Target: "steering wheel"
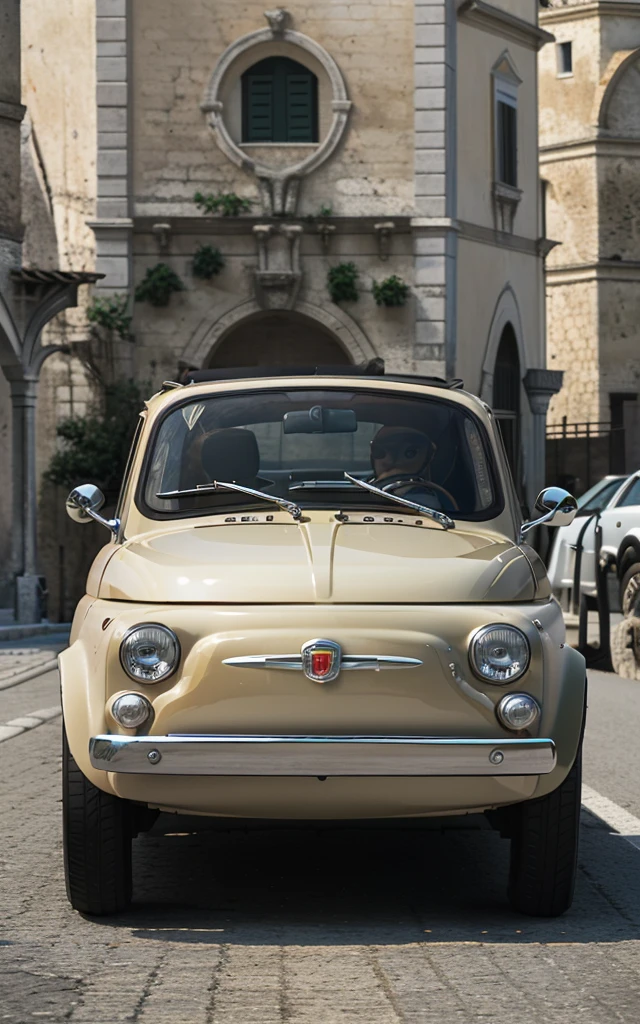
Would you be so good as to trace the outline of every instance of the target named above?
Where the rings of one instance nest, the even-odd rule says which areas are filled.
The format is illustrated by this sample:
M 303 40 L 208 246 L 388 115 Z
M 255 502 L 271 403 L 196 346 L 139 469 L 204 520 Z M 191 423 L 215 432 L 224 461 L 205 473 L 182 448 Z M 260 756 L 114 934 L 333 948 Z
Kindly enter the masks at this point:
M 393 494 L 401 487 L 410 487 L 414 485 L 420 486 L 432 491 L 438 492 L 444 495 L 451 504 L 453 509 L 458 511 L 459 507 L 456 501 L 449 491 L 439 485 L 421 477 L 404 476 L 398 476 L 386 482 L 380 489 Z

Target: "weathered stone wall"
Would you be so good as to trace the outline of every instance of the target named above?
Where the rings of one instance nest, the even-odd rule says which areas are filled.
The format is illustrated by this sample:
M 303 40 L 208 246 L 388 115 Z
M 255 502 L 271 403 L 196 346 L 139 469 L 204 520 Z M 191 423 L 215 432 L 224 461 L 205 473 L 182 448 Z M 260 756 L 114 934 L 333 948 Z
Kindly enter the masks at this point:
M 602 417 L 599 382 L 600 366 L 600 345 L 597 283 L 593 277 L 585 282 L 570 281 L 566 284 L 556 284 L 550 278 L 547 289 L 548 364 L 551 369 L 564 371 L 563 389 L 551 400 L 548 417 L 548 423 L 560 423 L 565 416 L 568 422 L 599 422 Z
M 232 191 L 256 198 L 256 178 L 234 166 L 220 151 L 200 107 L 205 87 L 222 52 L 241 35 L 266 27 L 264 4 L 257 0 L 239 4 L 232 0 L 201 0 L 185 5 L 168 0 L 138 0 L 133 6 L 134 184 L 136 214 L 193 214 L 193 192 Z M 293 28 L 317 41 L 335 58 L 345 78 L 349 95 L 358 99 L 350 114 L 348 141 L 329 162 L 304 181 L 298 212 L 304 214 L 316 213 L 322 204 L 332 205 L 334 214 L 377 214 L 411 212 L 413 196 L 413 0 L 371 0 L 357 4 L 334 0 L 319 5 L 303 0 L 290 6 Z
M 254 300 L 253 272 L 258 266 L 257 243 L 249 229 L 235 223 L 232 230 L 216 233 L 215 218 L 210 229 L 206 234 L 178 234 L 171 239 L 170 263 L 185 283 L 186 290 L 173 295 L 169 307 L 157 309 L 147 303 L 136 303 L 135 374 L 156 384 L 174 376 L 179 358 L 200 366 L 211 353 L 215 341 L 209 340 L 201 325 L 208 323 L 213 329 L 217 322 L 240 304 Z M 302 282 L 296 309 L 310 303 L 319 319 L 327 313 L 339 319 L 344 314 L 355 320 L 374 348 L 370 354 L 383 353 L 389 368 L 409 370 L 413 365 L 412 330 L 415 312 L 412 298 L 401 308 L 383 309 L 375 304 L 372 294 L 372 280 L 380 281 L 394 272 L 411 284 L 413 273 L 412 241 L 407 227 L 393 236 L 389 257 L 386 261 L 380 260 L 376 238 L 370 224 L 356 234 L 339 228 L 332 239 L 329 253 L 325 253 L 316 226 L 306 224 L 301 247 Z M 326 288 L 327 271 L 332 264 L 352 260 L 358 266 L 360 296 L 357 302 L 333 306 Z M 218 247 L 227 261 L 224 270 L 209 282 L 193 277 L 192 260 L 197 246 L 204 242 Z M 135 235 L 134 279 L 142 280 L 146 267 L 155 265 L 159 258 L 156 238 L 150 233 Z M 352 351 L 349 358 L 358 362 L 358 352 Z
M 556 46 L 545 46 L 540 57 L 540 115 L 543 177 L 547 180 L 547 235 L 563 243 L 548 256 L 548 293 L 547 314 L 549 366 L 565 370 L 564 388 L 551 404 L 550 421 L 609 421 L 611 393 L 637 394 L 640 389 L 638 266 L 640 259 L 640 235 L 638 228 L 640 149 L 640 118 L 638 114 L 638 56 L 634 55 L 640 46 L 640 4 L 629 4 L 627 14 L 618 6 L 600 5 L 581 12 L 582 2 L 566 8 L 558 2 L 540 18 L 560 42 L 572 41 L 573 73 L 570 77 L 557 77 Z

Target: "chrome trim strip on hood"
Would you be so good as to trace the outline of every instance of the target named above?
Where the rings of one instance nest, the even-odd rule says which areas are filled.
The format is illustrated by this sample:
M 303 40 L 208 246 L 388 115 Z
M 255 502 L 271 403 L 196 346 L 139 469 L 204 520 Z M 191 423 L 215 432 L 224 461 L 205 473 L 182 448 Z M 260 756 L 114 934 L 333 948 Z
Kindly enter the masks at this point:
M 104 771 L 154 775 L 218 776 L 419 776 L 521 776 L 545 774 L 552 771 L 556 763 L 555 743 L 549 738 L 476 739 L 409 736 L 205 735 L 130 736 L 108 734 L 95 736 L 89 742 L 89 754 L 93 767 Z
M 417 667 L 423 664 L 420 659 L 380 655 L 342 655 L 340 670 L 370 670 L 377 671 L 396 668 L 404 669 Z M 233 667 L 274 669 L 303 671 L 303 659 L 301 655 L 290 654 L 284 655 L 258 655 L 234 657 L 223 660 L 222 664 Z

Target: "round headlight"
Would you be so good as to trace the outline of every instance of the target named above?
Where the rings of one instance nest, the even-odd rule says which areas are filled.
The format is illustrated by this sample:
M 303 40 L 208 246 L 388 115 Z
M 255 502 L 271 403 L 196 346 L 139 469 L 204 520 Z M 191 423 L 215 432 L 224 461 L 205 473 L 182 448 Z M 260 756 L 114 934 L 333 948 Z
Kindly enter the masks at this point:
M 170 628 L 157 624 L 145 624 L 136 626 L 129 630 L 122 641 L 120 649 L 120 657 L 122 665 L 127 674 L 134 680 L 147 683 L 156 683 L 169 677 L 176 670 L 180 657 L 180 647 L 178 639 Z
M 115 720 L 122 726 L 126 728 L 137 728 L 149 719 L 152 714 L 152 707 L 150 703 L 143 695 L 132 693 L 119 696 L 113 703 L 111 712 Z
M 496 711 L 499 721 L 507 728 L 517 731 L 528 728 L 535 723 L 540 714 L 540 708 L 534 698 L 527 694 L 521 693 L 507 695 L 501 699 L 497 706 Z
M 496 684 L 504 684 L 512 682 L 524 674 L 528 667 L 530 659 L 530 651 L 528 639 L 523 632 L 513 626 L 490 625 L 479 630 L 473 638 L 470 647 L 470 661 L 475 672 L 480 678 Z

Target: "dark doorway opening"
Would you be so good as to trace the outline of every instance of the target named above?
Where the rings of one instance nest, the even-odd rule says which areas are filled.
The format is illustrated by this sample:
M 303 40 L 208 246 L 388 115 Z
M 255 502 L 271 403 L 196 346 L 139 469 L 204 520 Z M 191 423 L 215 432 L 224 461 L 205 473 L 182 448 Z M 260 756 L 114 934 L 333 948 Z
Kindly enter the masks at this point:
M 213 352 L 204 368 L 223 368 L 257 366 L 342 365 L 351 365 L 352 361 L 343 348 L 326 328 L 296 311 L 274 311 L 255 314 L 234 327 Z
M 514 330 L 511 324 L 507 323 L 502 332 L 495 365 L 493 389 L 493 409 L 501 431 L 508 461 L 520 501 L 524 500 L 522 481 L 521 446 L 521 373 L 517 342 Z

